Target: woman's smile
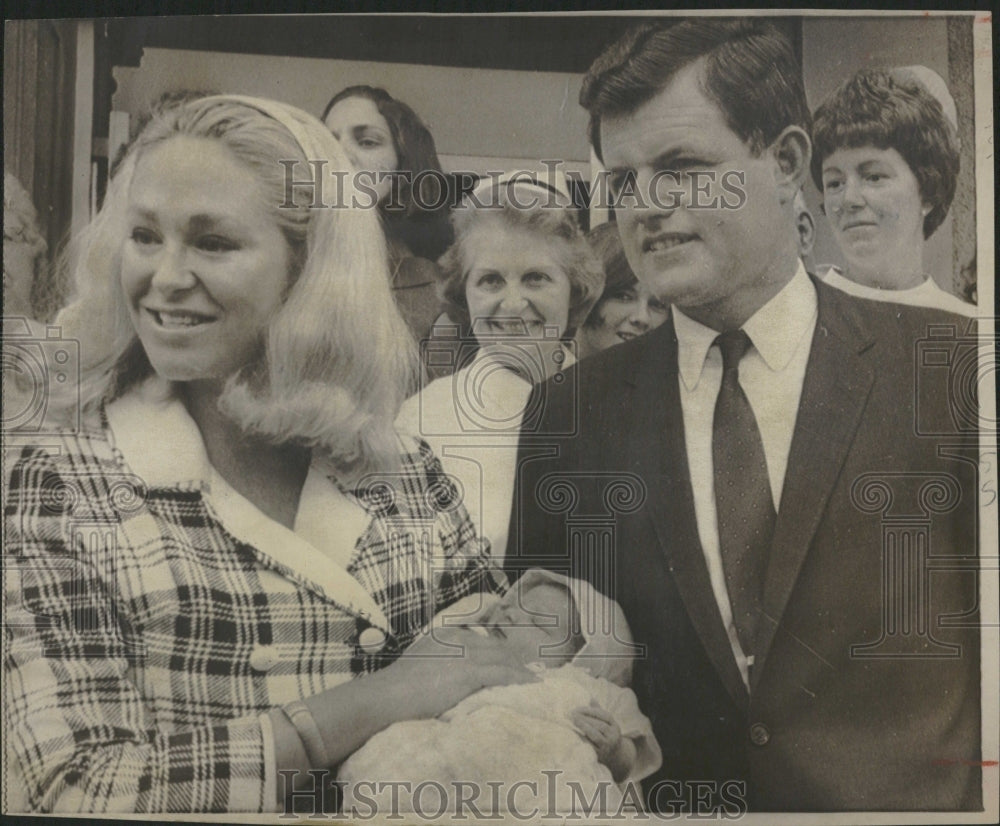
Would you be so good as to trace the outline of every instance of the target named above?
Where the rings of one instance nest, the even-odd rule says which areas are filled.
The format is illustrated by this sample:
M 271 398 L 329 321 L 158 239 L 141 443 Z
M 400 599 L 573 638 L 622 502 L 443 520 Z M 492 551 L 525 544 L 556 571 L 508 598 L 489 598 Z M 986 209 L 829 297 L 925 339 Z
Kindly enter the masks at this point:
M 128 215 L 129 229 L 122 251 L 121 279 L 139 338 L 154 370 L 166 379 L 178 381 L 226 378 L 245 365 L 258 352 L 267 323 L 282 304 L 288 278 L 290 253 L 287 241 L 266 206 L 262 204 L 250 171 L 229 149 L 209 139 L 178 135 L 145 151 L 138 162 L 129 193 Z
M 498 335 L 560 340 L 567 327 L 571 294 L 570 280 L 557 259 L 553 246 L 563 242 L 529 230 L 505 225 L 490 221 L 470 230 L 465 242 L 465 259 L 468 271 L 465 293 L 473 330 Z

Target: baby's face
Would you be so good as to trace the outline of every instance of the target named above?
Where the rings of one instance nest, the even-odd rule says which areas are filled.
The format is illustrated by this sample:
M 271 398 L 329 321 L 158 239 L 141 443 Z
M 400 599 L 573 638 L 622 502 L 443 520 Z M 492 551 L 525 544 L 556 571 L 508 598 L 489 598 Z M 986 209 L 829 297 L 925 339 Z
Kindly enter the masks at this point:
M 537 585 L 522 593 L 515 584 L 483 621 L 491 635 L 503 639 L 521 663 L 540 662 L 547 667 L 554 668 L 569 662 L 578 649 L 579 641 L 574 638 L 571 628 L 571 619 L 576 612 L 570 592 L 558 585 Z

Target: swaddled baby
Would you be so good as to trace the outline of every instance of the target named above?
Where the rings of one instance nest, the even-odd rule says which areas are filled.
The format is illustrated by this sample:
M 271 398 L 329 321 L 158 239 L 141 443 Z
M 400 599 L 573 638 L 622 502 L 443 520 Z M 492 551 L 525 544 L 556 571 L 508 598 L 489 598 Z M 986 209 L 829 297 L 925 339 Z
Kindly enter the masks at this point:
M 662 757 L 649 724 L 629 687 L 634 646 L 621 608 L 586 583 L 536 568 L 525 573 L 503 598 L 484 596 L 485 604 L 469 616 L 468 602 L 456 604 L 434 620 L 437 626 L 464 624 L 502 641 L 521 662 L 538 671 L 538 682 L 486 688 L 468 697 L 436 719 L 399 722 L 376 735 L 342 764 L 338 778 L 344 789 L 344 812 L 367 816 L 373 809 L 382 815 L 411 811 L 440 816 L 447 812 L 479 817 L 508 812 L 522 815 L 571 812 L 615 813 L 623 803 L 623 791 L 658 769 Z M 630 793 L 630 805 L 641 797 Z

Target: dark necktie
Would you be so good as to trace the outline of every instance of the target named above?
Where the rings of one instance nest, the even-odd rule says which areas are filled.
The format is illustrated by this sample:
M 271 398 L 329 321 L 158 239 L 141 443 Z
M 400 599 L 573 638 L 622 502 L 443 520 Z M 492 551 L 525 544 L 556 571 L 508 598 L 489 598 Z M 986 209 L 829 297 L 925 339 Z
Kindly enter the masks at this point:
M 754 640 L 759 619 L 768 554 L 774 530 L 775 514 L 762 440 L 753 411 L 739 382 L 739 362 L 752 344 L 743 329 L 722 334 L 715 341 L 722 353 L 723 376 L 714 412 L 713 429 L 713 452 L 714 478 L 721 557 L 735 625 L 742 649 L 748 657 L 754 654 Z

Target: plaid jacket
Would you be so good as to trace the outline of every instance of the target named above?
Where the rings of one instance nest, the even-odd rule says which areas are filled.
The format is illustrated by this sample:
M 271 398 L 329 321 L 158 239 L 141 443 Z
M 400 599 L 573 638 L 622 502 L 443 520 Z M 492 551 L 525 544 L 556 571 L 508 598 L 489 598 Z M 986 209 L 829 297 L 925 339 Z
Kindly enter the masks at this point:
M 273 749 L 259 717 L 273 706 L 308 696 L 392 662 L 438 609 L 475 590 L 500 588 L 489 572 L 489 548 L 482 546 L 454 487 L 425 443 L 403 455 L 399 473 L 365 480 L 343 496 L 323 498 L 324 467 L 314 460 L 298 514 L 308 509 L 352 535 L 343 552 L 343 566 L 295 533 L 268 519 L 212 472 L 194 424 L 175 400 L 156 405 L 136 391 L 93 417 L 79 434 L 62 434 L 51 447 L 23 447 L 11 464 L 5 506 L 5 642 L 4 725 L 9 809 L 103 812 L 267 811 L 274 806 Z M 344 503 L 362 518 L 352 523 Z

